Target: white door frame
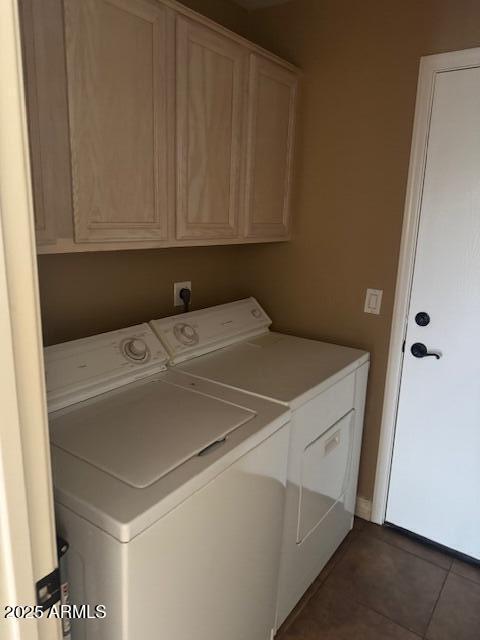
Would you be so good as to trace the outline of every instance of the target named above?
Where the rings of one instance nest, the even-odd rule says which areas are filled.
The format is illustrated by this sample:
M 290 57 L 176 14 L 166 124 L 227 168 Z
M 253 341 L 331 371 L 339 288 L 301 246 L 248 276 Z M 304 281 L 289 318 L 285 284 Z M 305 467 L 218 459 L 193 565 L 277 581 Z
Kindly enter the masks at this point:
M 53 640 L 61 637 L 59 620 L 50 619 L 34 620 L 5 619 L 4 605 L 36 605 L 35 583 L 42 577 L 51 573 L 57 566 L 47 415 L 45 397 L 33 213 L 19 23 L 17 0 L 1 0 L 0 5 L 0 40 L 2 48 L 0 59 L 0 329 L 2 341 L 2 354 L 0 360 L 0 403 L 2 414 L 0 425 L 0 571 L 0 636 L 8 640 Z
M 476 66 L 480 66 L 480 48 L 466 50 L 423 57 L 420 62 L 417 96 L 403 226 L 392 323 L 379 447 L 371 519 L 380 525 L 385 521 L 398 403 L 403 362 L 402 346 L 405 338 L 413 277 L 427 154 L 427 149 L 435 82 L 438 73 Z

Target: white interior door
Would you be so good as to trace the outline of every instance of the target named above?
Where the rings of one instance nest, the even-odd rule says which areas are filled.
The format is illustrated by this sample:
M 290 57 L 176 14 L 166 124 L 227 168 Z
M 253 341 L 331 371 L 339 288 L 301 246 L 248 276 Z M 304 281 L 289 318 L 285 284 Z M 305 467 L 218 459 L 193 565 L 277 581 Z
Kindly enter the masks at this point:
M 386 519 L 389 522 L 475 558 L 480 558 L 480 137 L 480 67 L 472 67 L 436 73 L 434 88 L 418 238 L 407 328 Z M 422 312 L 428 314 L 429 319 L 416 316 Z
M 2 354 L 0 365 L 0 629 L 1 640 L 53 640 L 60 637 L 59 621 L 51 618 L 29 619 L 6 616 L 5 605 L 37 605 L 37 581 L 55 571 L 57 566 L 47 419 L 45 402 L 32 202 L 18 22 L 17 0 L 0 2 L 0 41 L 3 45 L 0 60 L 0 217 L 0 330 L 2 337 Z

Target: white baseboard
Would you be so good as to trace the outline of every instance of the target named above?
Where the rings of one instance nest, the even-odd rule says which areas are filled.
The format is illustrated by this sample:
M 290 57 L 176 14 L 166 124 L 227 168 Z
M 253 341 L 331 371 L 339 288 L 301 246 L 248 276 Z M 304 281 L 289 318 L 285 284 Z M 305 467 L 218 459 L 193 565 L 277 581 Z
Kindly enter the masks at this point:
M 359 496 L 357 496 L 355 512 L 355 515 L 365 520 L 370 521 L 372 513 L 372 500 Z

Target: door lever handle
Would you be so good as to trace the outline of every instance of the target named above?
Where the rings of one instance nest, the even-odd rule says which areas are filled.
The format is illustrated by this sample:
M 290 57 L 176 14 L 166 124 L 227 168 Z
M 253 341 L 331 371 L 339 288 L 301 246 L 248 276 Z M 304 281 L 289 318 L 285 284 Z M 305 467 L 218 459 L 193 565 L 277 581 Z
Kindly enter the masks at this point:
M 440 359 L 441 355 L 437 353 L 433 352 L 429 352 L 425 344 L 421 343 L 414 343 L 411 348 L 411 352 L 414 357 L 418 358 L 431 357 L 435 357 L 436 359 Z

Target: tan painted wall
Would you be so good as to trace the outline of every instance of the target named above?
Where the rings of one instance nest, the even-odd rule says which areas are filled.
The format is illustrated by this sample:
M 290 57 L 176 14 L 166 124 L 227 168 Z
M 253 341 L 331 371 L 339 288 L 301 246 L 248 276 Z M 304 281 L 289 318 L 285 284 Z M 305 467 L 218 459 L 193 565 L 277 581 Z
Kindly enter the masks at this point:
M 372 496 L 378 444 L 388 346 L 410 146 L 419 58 L 423 55 L 480 45 L 480 2 L 473 0 L 294 0 L 284 5 L 254 13 L 250 21 L 252 39 L 292 61 L 304 69 L 303 102 L 300 117 L 295 205 L 296 228 L 294 241 L 288 245 L 249 247 L 248 261 L 252 293 L 265 303 L 278 328 L 308 337 L 323 338 L 368 349 L 373 353 L 361 467 L 359 493 L 367 498 Z M 378 317 L 362 313 L 366 287 L 384 289 L 383 313 Z
M 205 307 L 249 296 L 249 288 L 241 283 L 238 264 L 242 262 L 242 246 L 233 247 L 183 248 L 156 250 L 138 250 L 39 256 L 40 289 L 44 340 L 46 344 L 53 344 L 147 321 L 152 318 L 170 315 L 175 312 L 173 305 L 173 282 L 192 280 L 192 307 Z
M 249 23 L 249 13 L 244 9 L 230 0 L 178 0 L 191 9 L 200 13 L 216 21 L 226 27 L 242 35 L 248 37 Z

